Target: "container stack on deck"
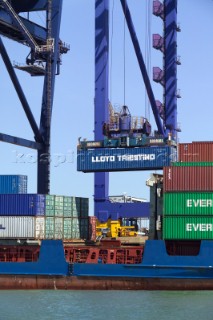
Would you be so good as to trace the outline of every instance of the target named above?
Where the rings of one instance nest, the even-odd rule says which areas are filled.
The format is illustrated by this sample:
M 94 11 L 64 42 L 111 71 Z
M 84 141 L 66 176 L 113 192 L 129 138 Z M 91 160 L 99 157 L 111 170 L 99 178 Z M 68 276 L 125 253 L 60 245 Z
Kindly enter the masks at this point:
M 27 194 L 27 177 L 20 175 L 0 175 L 0 239 L 32 239 L 36 240 L 45 239 L 61 239 L 65 241 L 76 239 L 88 239 L 91 233 L 89 228 L 91 223 L 89 219 L 89 207 L 88 198 L 65 196 L 34 194 Z
M 213 239 L 213 142 L 194 142 L 179 144 L 178 151 L 178 162 L 172 164 L 172 166 L 164 168 L 164 197 L 163 238 L 166 240 L 192 240 Z
M 89 224 L 88 213 L 88 198 L 72 197 L 64 196 L 46 195 L 46 201 L 45 234 L 45 239 L 61 239 L 65 240 L 78 239 L 88 239 Z

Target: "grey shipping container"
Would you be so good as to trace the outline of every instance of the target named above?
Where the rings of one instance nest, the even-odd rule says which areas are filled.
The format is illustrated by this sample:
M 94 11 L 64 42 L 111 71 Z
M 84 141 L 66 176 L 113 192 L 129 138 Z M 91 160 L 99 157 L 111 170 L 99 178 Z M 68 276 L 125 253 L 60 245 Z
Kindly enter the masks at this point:
M 20 217 L 9 216 L 5 217 L 6 216 L 0 216 L 0 238 L 14 239 L 19 239 L 23 238 L 24 239 L 34 239 L 35 237 L 35 218 L 33 217 L 28 217 L 24 216 Z
M 74 218 L 52 217 L 29 217 L 23 216 L 19 217 L 9 216 L 0 216 L 0 239 L 33 239 L 37 240 L 48 239 L 60 239 L 64 240 L 81 239 L 89 239 L 89 218 L 85 219 Z
M 172 161 L 176 161 L 176 148 L 168 146 L 161 147 L 157 147 L 149 147 L 127 148 L 113 148 L 81 150 L 77 150 L 77 170 L 85 172 L 112 171 L 140 170 L 154 170 L 161 169 L 165 166 L 169 166 Z

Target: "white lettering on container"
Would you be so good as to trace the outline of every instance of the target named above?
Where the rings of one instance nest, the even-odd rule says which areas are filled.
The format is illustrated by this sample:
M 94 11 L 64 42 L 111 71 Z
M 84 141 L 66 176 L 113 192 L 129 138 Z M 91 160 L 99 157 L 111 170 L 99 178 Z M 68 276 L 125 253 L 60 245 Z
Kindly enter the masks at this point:
M 92 156 L 92 162 L 97 162 L 95 163 L 100 162 L 114 162 L 115 160 L 115 156 L 95 156 L 97 157 Z
M 155 160 L 155 154 L 139 154 L 137 155 L 126 155 L 108 156 L 92 156 L 92 161 L 93 163 L 106 162 L 115 162 L 117 159 L 120 163 L 122 161 L 126 161 L 130 162 L 135 161 L 141 161 L 146 160 L 150 161 Z
M 211 207 L 213 206 L 213 202 L 212 199 L 187 199 L 186 202 L 186 206 L 189 207 Z
M 118 155 L 117 157 L 119 162 L 120 161 L 136 161 L 147 160 L 152 161 L 150 160 L 155 160 L 155 154 L 139 154 L 137 155 Z
M 202 231 L 200 232 L 207 231 L 212 231 L 213 229 L 213 228 L 212 224 L 205 224 L 199 223 L 197 224 L 189 223 L 187 224 L 186 225 L 186 231 L 192 232 L 193 231 Z

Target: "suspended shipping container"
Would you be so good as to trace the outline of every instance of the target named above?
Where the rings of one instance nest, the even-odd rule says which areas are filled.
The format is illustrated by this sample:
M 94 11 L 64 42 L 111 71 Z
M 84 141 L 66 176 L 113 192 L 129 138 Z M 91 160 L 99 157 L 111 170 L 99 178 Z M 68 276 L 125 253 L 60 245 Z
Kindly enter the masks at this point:
M 213 191 L 213 166 L 171 166 L 169 167 L 165 167 L 163 171 L 164 187 L 164 192 L 187 191 Z
M 163 221 L 163 239 L 168 240 L 174 239 L 175 240 L 199 240 L 206 239 L 213 240 L 213 217 L 193 216 L 179 216 L 173 217 L 175 216 L 168 217 L 170 216 L 164 216 Z
M 180 193 L 174 192 L 170 192 L 172 193 L 164 193 L 163 200 L 163 208 L 164 206 L 163 213 L 166 215 L 213 215 L 213 193 L 209 192 L 178 192 Z
M 27 192 L 27 176 L 25 175 L 0 175 L 0 194 L 26 194 Z
M 81 150 L 77 150 L 77 170 L 85 172 L 112 171 L 142 170 L 156 170 L 161 169 L 165 166 L 169 166 L 172 161 L 176 161 L 176 148 L 168 146 L 161 147 L 157 147 L 148 147 L 126 148 L 109 148 Z
M 208 141 L 210 142 L 200 142 L 184 143 L 180 143 L 178 146 L 178 161 L 183 162 L 213 162 L 213 141 Z

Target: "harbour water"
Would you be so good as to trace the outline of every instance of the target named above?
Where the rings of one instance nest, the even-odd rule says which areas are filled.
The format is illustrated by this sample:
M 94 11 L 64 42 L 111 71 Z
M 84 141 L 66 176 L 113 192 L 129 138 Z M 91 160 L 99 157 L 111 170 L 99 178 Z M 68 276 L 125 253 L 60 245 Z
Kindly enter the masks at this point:
M 213 291 L 132 291 L 61 291 L 57 290 L 53 291 L 9 291 L 0 291 L 0 320 L 62 320 L 70 319 L 75 320 L 100 320 L 104 319 L 111 320 L 143 320 L 183 320 L 187 319 L 200 320 L 213 320 L 212 311 Z

